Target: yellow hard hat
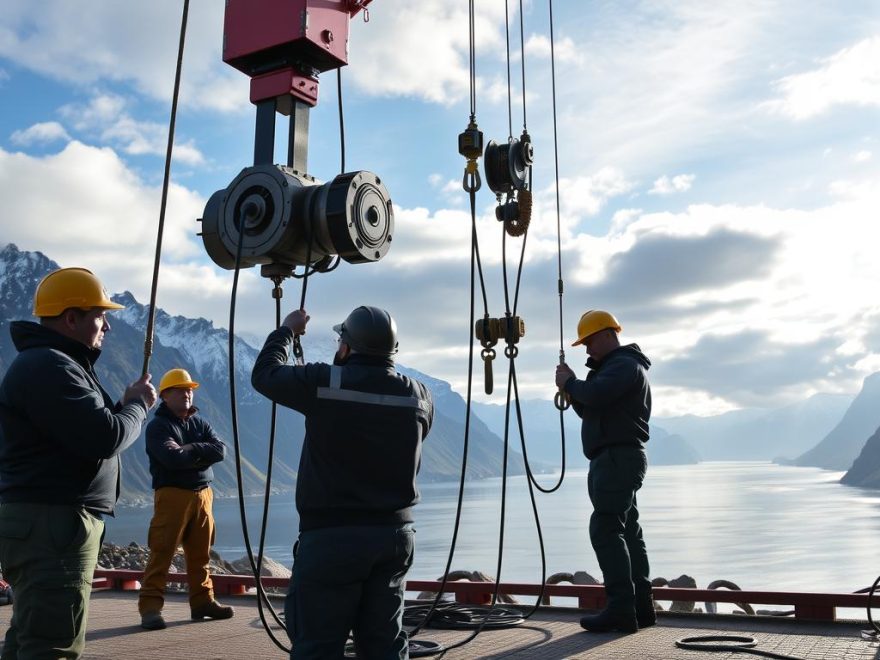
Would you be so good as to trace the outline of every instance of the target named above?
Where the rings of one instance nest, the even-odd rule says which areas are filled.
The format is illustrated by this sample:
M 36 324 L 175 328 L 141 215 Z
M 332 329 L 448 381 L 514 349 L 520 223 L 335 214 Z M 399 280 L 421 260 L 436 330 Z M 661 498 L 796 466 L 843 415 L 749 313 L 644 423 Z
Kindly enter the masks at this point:
M 578 323 L 577 330 L 578 338 L 571 346 L 581 345 L 585 342 L 586 338 L 595 333 L 605 329 L 613 329 L 619 333 L 622 329 L 616 318 L 610 312 L 599 310 L 589 310 L 582 315 Z
M 194 389 L 199 387 L 199 383 L 193 381 L 190 375 L 185 369 L 180 368 L 176 368 L 170 370 L 164 374 L 160 382 L 159 391 L 160 396 L 165 389 L 180 387 L 186 387 Z
M 124 306 L 111 301 L 100 281 L 91 271 L 83 268 L 63 268 L 54 271 L 45 276 L 38 285 L 34 297 L 34 317 L 56 317 L 69 308 L 87 308 L 124 309 Z

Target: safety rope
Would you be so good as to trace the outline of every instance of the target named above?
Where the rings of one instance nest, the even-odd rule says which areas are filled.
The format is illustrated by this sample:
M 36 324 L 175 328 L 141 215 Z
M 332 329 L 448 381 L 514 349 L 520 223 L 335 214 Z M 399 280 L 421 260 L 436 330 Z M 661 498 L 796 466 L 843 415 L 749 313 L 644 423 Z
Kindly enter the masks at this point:
M 179 45 L 176 66 L 165 161 L 157 237 L 152 278 L 150 302 L 148 308 L 148 316 L 145 333 L 144 352 L 144 358 L 142 370 L 142 376 L 148 374 L 150 359 L 152 354 L 158 281 L 168 193 L 169 188 L 173 146 L 183 58 L 186 36 L 188 16 L 189 0 L 184 0 L 179 37 Z

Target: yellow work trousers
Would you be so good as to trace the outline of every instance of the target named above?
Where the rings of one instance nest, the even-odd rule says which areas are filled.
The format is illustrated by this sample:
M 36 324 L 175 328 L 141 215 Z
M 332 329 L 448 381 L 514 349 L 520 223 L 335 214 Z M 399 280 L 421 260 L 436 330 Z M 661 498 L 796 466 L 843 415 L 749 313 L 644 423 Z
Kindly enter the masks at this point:
M 210 487 L 195 491 L 173 487 L 161 487 L 154 492 L 154 512 L 148 534 L 150 557 L 146 567 L 138 604 L 140 613 L 160 611 L 164 604 L 164 596 L 169 568 L 178 546 L 182 545 L 186 563 L 190 606 L 195 609 L 213 600 L 213 586 L 209 571 L 210 549 L 214 541 L 215 527 L 212 512 L 213 493 Z

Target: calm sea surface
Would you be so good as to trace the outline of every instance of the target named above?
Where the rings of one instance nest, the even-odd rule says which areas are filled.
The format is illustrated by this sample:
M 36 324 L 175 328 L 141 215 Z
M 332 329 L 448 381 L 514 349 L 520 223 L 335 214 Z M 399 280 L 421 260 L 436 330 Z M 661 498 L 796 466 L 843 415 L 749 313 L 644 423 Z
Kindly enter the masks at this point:
M 701 588 L 716 579 L 732 580 L 744 589 L 851 591 L 870 585 L 880 572 L 880 492 L 839 485 L 842 473 L 753 462 L 712 462 L 691 466 L 653 466 L 639 495 L 641 518 L 651 561 L 652 577 L 693 576 Z M 547 555 L 547 574 L 584 570 L 602 579 L 586 534 L 590 508 L 586 492 L 586 472 L 569 472 L 560 491 L 547 495 L 535 491 Z M 466 483 L 462 521 L 452 569 L 478 570 L 496 575 L 500 515 L 501 479 Z M 445 566 L 454 523 L 458 483 L 424 485 L 422 503 L 416 507 L 416 561 L 408 577 L 415 579 L 437 579 Z M 541 578 L 540 550 L 525 476 L 508 480 L 502 580 L 538 582 Z M 291 493 L 273 496 L 266 541 L 267 555 L 289 566 L 298 523 Z M 217 524 L 216 551 L 229 560 L 245 554 L 237 501 L 215 501 Z M 145 543 L 150 509 L 123 508 L 107 525 L 107 540 L 118 544 Z M 262 501 L 251 498 L 247 502 L 251 539 L 256 550 Z M 541 475 L 540 482 L 546 486 L 555 483 L 551 475 Z

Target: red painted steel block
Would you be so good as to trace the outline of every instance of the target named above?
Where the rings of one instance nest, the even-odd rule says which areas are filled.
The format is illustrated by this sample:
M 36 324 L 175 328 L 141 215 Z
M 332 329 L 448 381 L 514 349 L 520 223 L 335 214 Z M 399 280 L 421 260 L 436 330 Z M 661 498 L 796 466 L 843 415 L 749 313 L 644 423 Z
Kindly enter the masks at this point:
M 251 76 L 300 62 L 320 72 L 341 67 L 347 63 L 350 13 L 351 3 L 347 0 L 227 0 L 224 25 L 223 61 Z

